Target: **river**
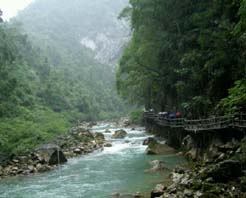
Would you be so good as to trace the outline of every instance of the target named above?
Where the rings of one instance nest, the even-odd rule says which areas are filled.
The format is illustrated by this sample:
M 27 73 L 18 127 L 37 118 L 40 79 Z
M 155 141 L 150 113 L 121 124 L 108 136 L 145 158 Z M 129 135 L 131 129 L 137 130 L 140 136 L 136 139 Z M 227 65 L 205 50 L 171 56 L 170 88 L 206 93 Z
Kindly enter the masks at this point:
M 21 177 L 18 177 L 7 179 L 0 181 L 0 197 L 3 198 L 109 198 L 113 192 L 127 193 L 144 192 L 149 192 L 158 183 L 163 182 L 167 179 L 168 171 L 156 174 L 148 174 L 143 171 L 150 168 L 148 162 L 155 159 L 162 160 L 166 163 L 167 167 L 172 168 L 177 165 L 184 163 L 184 159 L 180 156 L 148 156 L 144 154 L 146 147 L 142 145 L 143 140 L 150 136 L 145 132 L 144 128 L 137 128 L 133 130 L 129 128 L 125 128 L 128 134 L 124 140 L 115 140 L 111 139 L 112 133 L 104 133 L 107 140 L 111 142 L 113 146 L 106 148 L 102 151 L 97 151 L 91 154 L 71 159 L 66 164 L 61 165 L 59 169 L 45 173 Z M 119 129 L 109 125 L 99 125 L 92 128 L 92 132 L 104 132 L 106 128 L 112 131 Z

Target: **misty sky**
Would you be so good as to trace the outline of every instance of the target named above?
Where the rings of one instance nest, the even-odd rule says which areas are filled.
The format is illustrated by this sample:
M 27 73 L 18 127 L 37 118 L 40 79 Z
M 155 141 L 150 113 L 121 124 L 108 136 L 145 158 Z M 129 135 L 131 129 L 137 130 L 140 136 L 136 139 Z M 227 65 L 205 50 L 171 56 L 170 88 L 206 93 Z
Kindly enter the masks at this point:
M 7 20 L 12 17 L 16 15 L 18 11 L 23 9 L 30 4 L 33 0 L 0 0 L 0 8 L 3 12 L 3 19 L 6 20 Z

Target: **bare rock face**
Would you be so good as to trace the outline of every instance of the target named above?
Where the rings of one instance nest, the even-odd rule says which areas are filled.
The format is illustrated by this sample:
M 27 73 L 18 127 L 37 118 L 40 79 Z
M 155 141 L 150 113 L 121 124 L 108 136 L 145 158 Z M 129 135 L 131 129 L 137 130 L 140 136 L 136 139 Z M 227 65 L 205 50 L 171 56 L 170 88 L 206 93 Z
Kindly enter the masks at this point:
M 121 129 L 116 131 L 115 132 L 112 136 L 112 138 L 118 139 L 122 139 L 126 137 L 127 133 L 125 130 Z
M 39 157 L 41 159 L 46 163 L 50 165 L 55 165 L 59 163 L 63 163 L 67 162 L 67 160 L 65 156 L 58 146 L 54 144 L 47 144 L 43 145 L 37 149 L 37 154 Z

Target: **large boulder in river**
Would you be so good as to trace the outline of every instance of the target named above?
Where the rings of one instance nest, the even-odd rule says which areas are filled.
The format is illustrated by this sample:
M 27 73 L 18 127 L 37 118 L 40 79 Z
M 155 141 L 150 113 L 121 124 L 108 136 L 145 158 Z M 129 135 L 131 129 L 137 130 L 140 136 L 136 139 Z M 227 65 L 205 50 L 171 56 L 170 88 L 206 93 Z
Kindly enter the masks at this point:
M 75 138 L 79 141 L 85 143 L 90 142 L 94 140 L 94 135 L 88 130 L 84 130 L 86 131 L 81 131 L 77 134 L 76 134 Z
M 165 155 L 174 154 L 176 153 L 175 149 L 172 148 L 165 144 L 162 144 L 158 142 L 153 142 L 149 144 L 145 152 L 146 154 L 151 155 Z
M 155 160 L 154 160 L 150 162 L 149 163 L 151 167 L 151 169 L 143 171 L 146 173 L 155 173 L 161 171 L 165 171 L 163 170 L 168 169 L 163 161 Z
M 86 143 L 86 142 L 90 142 L 94 140 L 94 136 L 93 135 L 89 130 L 88 128 L 84 128 L 83 126 L 77 126 L 79 127 L 75 127 L 71 129 L 71 135 L 78 141 Z
M 121 129 L 116 131 L 115 131 L 113 135 L 112 134 L 112 138 L 118 139 L 122 139 L 126 137 L 127 133 L 125 130 Z
M 99 144 L 104 144 L 105 140 L 105 138 L 103 134 L 98 132 L 97 131 L 94 135 L 96 143 Z
M 54 144 L 46 144 L 41 146 L 37 149 L 37 153 L 40 159 L 41 160 L 50 165 L 55 165 L 67 162 L 67 160 L 65 156 L 58 146 Z

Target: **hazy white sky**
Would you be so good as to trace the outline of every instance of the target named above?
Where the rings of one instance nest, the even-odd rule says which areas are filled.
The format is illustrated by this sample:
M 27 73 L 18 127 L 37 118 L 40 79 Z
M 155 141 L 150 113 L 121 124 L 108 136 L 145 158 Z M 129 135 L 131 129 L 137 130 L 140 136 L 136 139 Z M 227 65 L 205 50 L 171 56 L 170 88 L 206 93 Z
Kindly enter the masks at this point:
M 0 8 L 3 12 L 3 19 L 6 20 L 7 20 L 12 17 L 16 15 L 18 11 L 23 9 L 24 8 L 34 0 L 0 0 Z

